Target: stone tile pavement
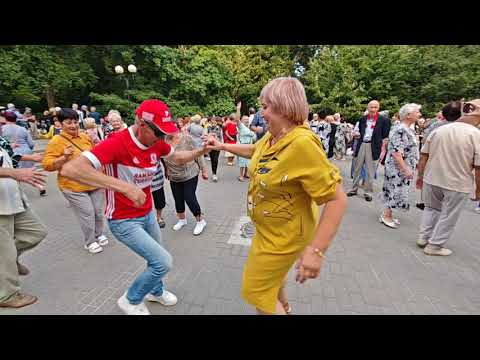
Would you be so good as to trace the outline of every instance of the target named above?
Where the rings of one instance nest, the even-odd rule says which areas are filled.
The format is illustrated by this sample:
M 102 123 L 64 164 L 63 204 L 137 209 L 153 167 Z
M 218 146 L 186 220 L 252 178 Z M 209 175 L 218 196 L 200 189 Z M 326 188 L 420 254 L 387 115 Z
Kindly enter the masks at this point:
M 401 225 L 399 229 L 390 229 L 377 222 L 382 206 L 378 199 L 368 204 L 361 197 L 349 198 L 349 207 L 339 232 L 329 251 L 319 279 L 301 285 L 294 283 L 294 272 L 290 271 L 287 289 L 291 304 L 296 314 L 480 314 L 480 245 L 478 237 L 480 226 L 473 202 L 467 204 L 449 244 L 455 254 L 446 258 L 425 256 L 415 244 L 421 211 L 414 207 L 407 213 L 398 214 Z M 31 275 L 22 278 L 23 291 L 39 296 L 39 301 L 34 305 L 18 310 L 0 309 L 0 314 L 121 314 L 115 303 L 144 266 L 143 260 L 114 239 L 106 228 L 111 241 L 102 253 L 91 255 L 82 248 L 82 236 L 74 215 L 57 188 L 55 174 L 49 174 L 48 197 L 40 198 L 37 191 L 27 187 L 27 193 L 35 209 L 49 228 L 49 235 L 34 251 L 25 254 L 21 260 L 31 269 Z M 254 314 L 254 309 L 244 303 L 239 294 L 243 266 L 248 252 L 248 246 L 228 243 L 234 228 L 245 212 L 246 184 L 236 181 L 238 168 L 225 166 L 225 160 L 222 156 L 218 183 L 200 181 L 198 197 L 208 223 L 205 232 L 197 237 L 193 237 L 194 218 L 188 213 L 189 224 L 177 234 L 171 228 L 175 222 L 173 199 L 167 183 L 166 190 L 168 204 L 164 214 L 167 224 L 163 234 L 167 247 L 174 257 L 174 268 L 166 279 L 167 287 L 179 297 L 179 304 L 168 309 L 159 304 L 147 304 L 153 314 Z M 350 161 L 338 161 L 348 191 L 350 184 L 349 171 Z M 383 180 L 380 172 L 376 185 L 379 190 Z

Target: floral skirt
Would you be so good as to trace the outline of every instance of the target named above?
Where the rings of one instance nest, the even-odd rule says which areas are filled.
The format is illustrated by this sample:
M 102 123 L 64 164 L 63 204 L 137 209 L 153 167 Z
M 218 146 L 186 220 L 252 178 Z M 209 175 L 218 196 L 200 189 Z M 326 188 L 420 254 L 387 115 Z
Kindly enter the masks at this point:
M 383 201 L 386 207 L 393 209 L 400 209 L 406 211 L 408 211 L 410 207 L 409 200 L 409 191 L 411 180 L 404 177 L 399 171 L 397 172 L 389 171 L 385 168 L 384 185 L 383 183 L 382 193 Z

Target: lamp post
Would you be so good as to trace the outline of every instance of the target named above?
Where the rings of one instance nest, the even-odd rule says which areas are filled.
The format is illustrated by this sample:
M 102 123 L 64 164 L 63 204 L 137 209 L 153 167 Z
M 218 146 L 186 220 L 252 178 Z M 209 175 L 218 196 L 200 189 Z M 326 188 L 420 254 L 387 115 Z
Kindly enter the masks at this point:
M 131 64 L 129 66 L 128 64 L 127 70 L 132 76 L 132 80 L 134 80 L 134 75 L 137 71 L 137 69 L 135 65 Z M 114 69 L 115 69 L 115 73 L 119 75 L 123 75 L 125 71 L 124 72 L 124 68 L 120 65 L 116 65 Z M 124 76 L 125 82 L 126 80 L 127 97 L 130 102 L 129 89 L 129 81 L 128 76 Z

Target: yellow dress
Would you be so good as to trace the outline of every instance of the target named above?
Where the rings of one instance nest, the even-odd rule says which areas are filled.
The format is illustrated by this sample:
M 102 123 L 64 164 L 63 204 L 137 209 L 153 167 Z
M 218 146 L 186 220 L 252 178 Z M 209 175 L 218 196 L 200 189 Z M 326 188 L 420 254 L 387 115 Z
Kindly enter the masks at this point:
M 338 169 L 328 161 L 320 141 L 314 133 L 305 126 L 298 126 L 282 138 L 275 145 L 270 146 L 271 133 L 267 133 L 256 145 L 248 170 L 250 178 L 248 193 L 248 214 L 256 226 L 256 231 L 244 270 L 241 294 L 246 302 L 265 312 L 275 313 L 278 292 L 287 274 L 306 246 L 311 243 L 319 218 L 318 206 L 325 203 L 334 196 L 337 184 L 342 181 Z

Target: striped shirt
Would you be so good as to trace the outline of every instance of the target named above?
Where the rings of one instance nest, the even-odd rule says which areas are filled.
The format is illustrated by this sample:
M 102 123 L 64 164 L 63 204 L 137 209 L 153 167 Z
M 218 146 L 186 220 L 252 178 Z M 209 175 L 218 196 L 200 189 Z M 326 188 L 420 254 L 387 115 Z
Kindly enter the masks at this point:
M 160 189 L 164 186 L 165 177 L 164 173 L 164 169 L 161 159 L 157 164 L 157 170 L 152 180 L 151 189 L 152 192 L 156 191 Z

